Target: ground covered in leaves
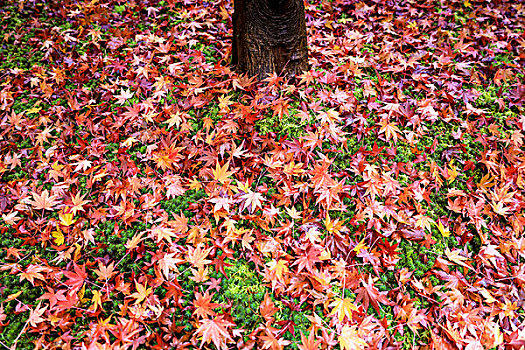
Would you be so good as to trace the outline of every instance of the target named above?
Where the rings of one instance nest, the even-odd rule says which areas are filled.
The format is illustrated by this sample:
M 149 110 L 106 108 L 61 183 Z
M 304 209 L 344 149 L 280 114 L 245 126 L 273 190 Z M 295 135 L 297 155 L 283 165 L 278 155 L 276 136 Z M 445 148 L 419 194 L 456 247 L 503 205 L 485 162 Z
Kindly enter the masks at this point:
M 291 83 L 275 75 L 260 84 L 229 69 L 232 4 L 228 1 L 3 1 L 0 10 L 0 347 L 8 349 L 361 349 L 518 349 L 525 344 L 524 133 L 525 5 L 514 1 L 313 1 L 306 7 L 311 69 Z

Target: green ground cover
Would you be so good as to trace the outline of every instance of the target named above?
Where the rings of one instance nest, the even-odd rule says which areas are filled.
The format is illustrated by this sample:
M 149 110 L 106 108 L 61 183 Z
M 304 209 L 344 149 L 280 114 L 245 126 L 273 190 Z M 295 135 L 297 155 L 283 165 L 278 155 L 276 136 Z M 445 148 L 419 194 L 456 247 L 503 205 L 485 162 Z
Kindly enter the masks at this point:
M 384 4 L 369 2 L 328 1 L 307 6 L 311 71 L 291 82 L 274 76 L 261 84 L 232 72 L 228 65 L 231 4 L 179 1 L 65 3 L 8 1 L 0 7 L 0 179 L 0 347 L 21 349 L 40 348 L 189 348 L 400 348 L 505 348 L 521 341 L 518 330 L 523 330 L 523 147 L 524 51 L 523 40 L 524 8 L 506 1 L 488 6 L 482 1 Z

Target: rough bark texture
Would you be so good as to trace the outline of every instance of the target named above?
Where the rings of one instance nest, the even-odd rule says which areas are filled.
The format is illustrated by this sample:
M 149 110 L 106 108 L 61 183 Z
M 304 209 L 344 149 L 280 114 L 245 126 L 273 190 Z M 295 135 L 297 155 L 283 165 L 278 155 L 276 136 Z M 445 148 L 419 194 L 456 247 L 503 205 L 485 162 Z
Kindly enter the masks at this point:
M 308 69 L 308 59 L 304 4 L 302 0 L 234 0 L 233 29 L 232 62 L 238 71 L 246 73 L 250 76 L 256 76 L 260 79 L 266 78 L 268 74 L 273 72 L 290 77 L 297 75 Z

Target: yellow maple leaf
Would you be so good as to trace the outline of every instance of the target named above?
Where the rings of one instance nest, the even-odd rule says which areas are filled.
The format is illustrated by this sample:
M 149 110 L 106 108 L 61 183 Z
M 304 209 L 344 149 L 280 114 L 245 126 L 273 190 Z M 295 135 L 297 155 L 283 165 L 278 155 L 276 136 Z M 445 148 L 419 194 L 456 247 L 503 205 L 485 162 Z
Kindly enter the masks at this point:
M 88 298 L 84 298 L 86 289 L 85 284 L 84 284 L 81 289 L 77 294 L 79 302 L 82 304 L 84 304 L 90 301 L 90 299 Z
M 438 229 L 443 236 L 444 237 L 449 237 L 451 234 L 449 228 L 444 226 L 439 219 L 436 224 L 435 224 Z
M 247 193 L 250 191 L 250 186 L 247 180 L 245 183 L 239 182 L 239 184 L 237 184 L 237 189 L 235 188 L 231 189 L 234 190 L 236 192 L 241 191 Z
M 329 250 L 325 249 L 321 250 L 321 253 L 319 257 L 320 260 L 330 260 L 331 258 L 331 254 Z
M 147 288 L 147 282 L 143 285 L 135 281 L 135 285 L 137 292 L 134 293 L 129 296 L 136 299 L 136 300 L 134 304 L 136 305 L 147 298 L 151 293 L 153 288 Z
M 225 95 L 218 97 L 219 103 L 219 107 L 222 111 L 222 109 L 226 109 L 227 112 L 229 112 L 229 110 L 228 106 L 232 104 L 233 103 L 231 100 L 232 96 L 228 95 Z
M 212 172 L 214 179 L 222 183 L 226 183 L 225 182 L 229 176 L 233 174 L 233 172 L 229 172 L 228 170 L 229 166 L 229 161 L 222 167 L 220 167 L 219 162 L 217 162 L 215 171 L 212 168 Z
M 7 297 L 4 301 L 4 302 L 8 302 L 17 298 L 23 291 L 19 291 L 19 292 L 11 294 L 8 296 Z
M 334 308 L 330 314 L 331 315 L 337 314 L 339 322 L 342 322 L 345 316 L 346 315 L 351 321 L 352 317 L 352 311 L 358 311 L 357 307 L 353 304 L 352 300 L 348 298 L 343 299 L 339 298 L 337 298 L 329 305 L 333 307 L 335 307 Z
M 453 161 L 451 161 L 449 165 L 450 167 L 450 169 L 448 169 L 448 179 L 449 183 L 451 183 L 455 180 L 458 175 L 457 169 L 456 168 L 453 164 Z
M 485 302 L 489 304 L 493 303 L 497 301 L 499 301 L 493 297 L 491 293 L 487 289 L 483 288 L 480 289 L 480 294 L 485 298 Z
M 70 226 L 76 222 L 76 219 L 73 219 L 74 216 L 73 213 L 68 213 L 60 212 L 59 214 L 60 224 L 67 227 L 68 226 Z M 66 209 L 67 211 L 67 206 Z
M 93 296 L 91 302 L 92 300 L 92 304 L 89 309 L 91 311 L 96 311 L 98 306 L 103 310 L 102 306 L 101 295 L 100 291 L 96 290 L 92 290 Z
M 209 275 L 208 277 L 209 272 L 209 268 L 207 267 L 201 267 L 197 269 L 198 270 L 193 269 L 190 271 L 194 274 L 188 278 L 198 283 L 201 283 L 209 279 Z
M 302 211 L 297 211 L 295 207 L 292 206 L 291 208 L 285 208 L 287 213 L 292 219 L 297 220 L 301 219 L 302 217 L 301 218 Z
M 57 231 L 53 231 L 51 234 L 54 239 L 56 245 L 60 246 L 63 244 L 64 244 L 65 239 L 63 234 L 57 226 Z
M 288 273 L 289 269 L 288 268 L 288 263 L 287 261 L 282 259 L 278 261 L 274 259 L 268 263 L 269 269 L 271 271 L 275 271 L 275 274 L 279 281 L 283 281 L 283 275 L 284 273 Z
M 36 106 L 33 107 L 27 110 L 26 111 L 27 114 L 36 114 L 40 112 L 41 108 Z
M 472 269 L 472 267 L 466 264 L 465 261 L 468 261 L 468 258 L 463 256 L 460 254 L 461 250 L 454 250 L 452 251 L 447 248 L 445 251 L 445 254 L 450 261 L 456 264 L 460 265 L 469 269 Z
M 417 28 L 417 21 L 411 21 L 413 22 L 408 22 L 407 27 L 411 29 L 413 29 Z
M 365 244 L 364 243 L 364 237 L 356 246 L 353 250 L 356 251 L 357 254 L 359 254 L 361 250 L 366 250 L 370 248 Z
M 184 120 L 181 113 L 178 111 L 170 115 L 170 118 L 164 122 L 167 122 L 168 124 L 168 128 L 171 129 L 175 124 L 177 128 L 179 128 L 181 123 Z
M 359 335 L 356 329 L 356 326 L 351 326 L 345 325 L 342 330 L 339 339 L 340 345 L 342 350 L 359 350 L 364 349 L 368 345 Z
M 324 222 L 326 230 L 331 233 L 339 234 L 340 232 L 343 228 L 343 222 L 340 222 L 339 219 L 332 220 L 328 214 L 327 214 L 325 219 Z
M 427 216 L 419 214 L 415 216 L 416 220 L 416 226 L 425 230 L 431 231 L 431 224 L 435 224 L 435 221 L 431 218 Z
M 211 252 L 212 248 L 203 248 L 203 245 L 198 245 L 196 249 L 190 246 L 188 246 L 188 250 L 187 254 L 185 258 L 187 262 L 191 263 L 194 266 L 198 268 L 204 267 L 204 266 L 209 264 L 213 261 L 206 259 L 210 252 Z
M 157 241 L 157 244 L 164 239 L 165 240 L 169 243 L 171 244 L 172 242 L 172 237 L 176 237 L 176 232 L 172 229 L 166 227 L 158 226 L 153 228 L 152 227 L 151 237 L 156 237 Z
M 202 188 L 202 186 L 200 182 L 199 182 L 197 178 L 194 178 L 190 181 L 189 186 L 189 190 L 195 190 L 197 191 Z
M 134 137 L 133 136 L 128 138 L 122 143 L 121 147 L 131 147 L 133 144 L 134 143 L 139 141 Z

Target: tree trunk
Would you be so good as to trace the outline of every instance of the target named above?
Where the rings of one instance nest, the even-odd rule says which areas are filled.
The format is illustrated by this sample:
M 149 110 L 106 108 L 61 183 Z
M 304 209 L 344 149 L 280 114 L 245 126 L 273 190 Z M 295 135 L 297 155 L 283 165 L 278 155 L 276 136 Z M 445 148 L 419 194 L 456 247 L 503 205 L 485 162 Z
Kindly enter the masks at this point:
M 232 63 L 238 71 L 263 79 L 273 72 L 290 77 L 297 75 L 308 69 L 308 59 L 304 4 L 302 0 L 234 0 L 233 28 Z

